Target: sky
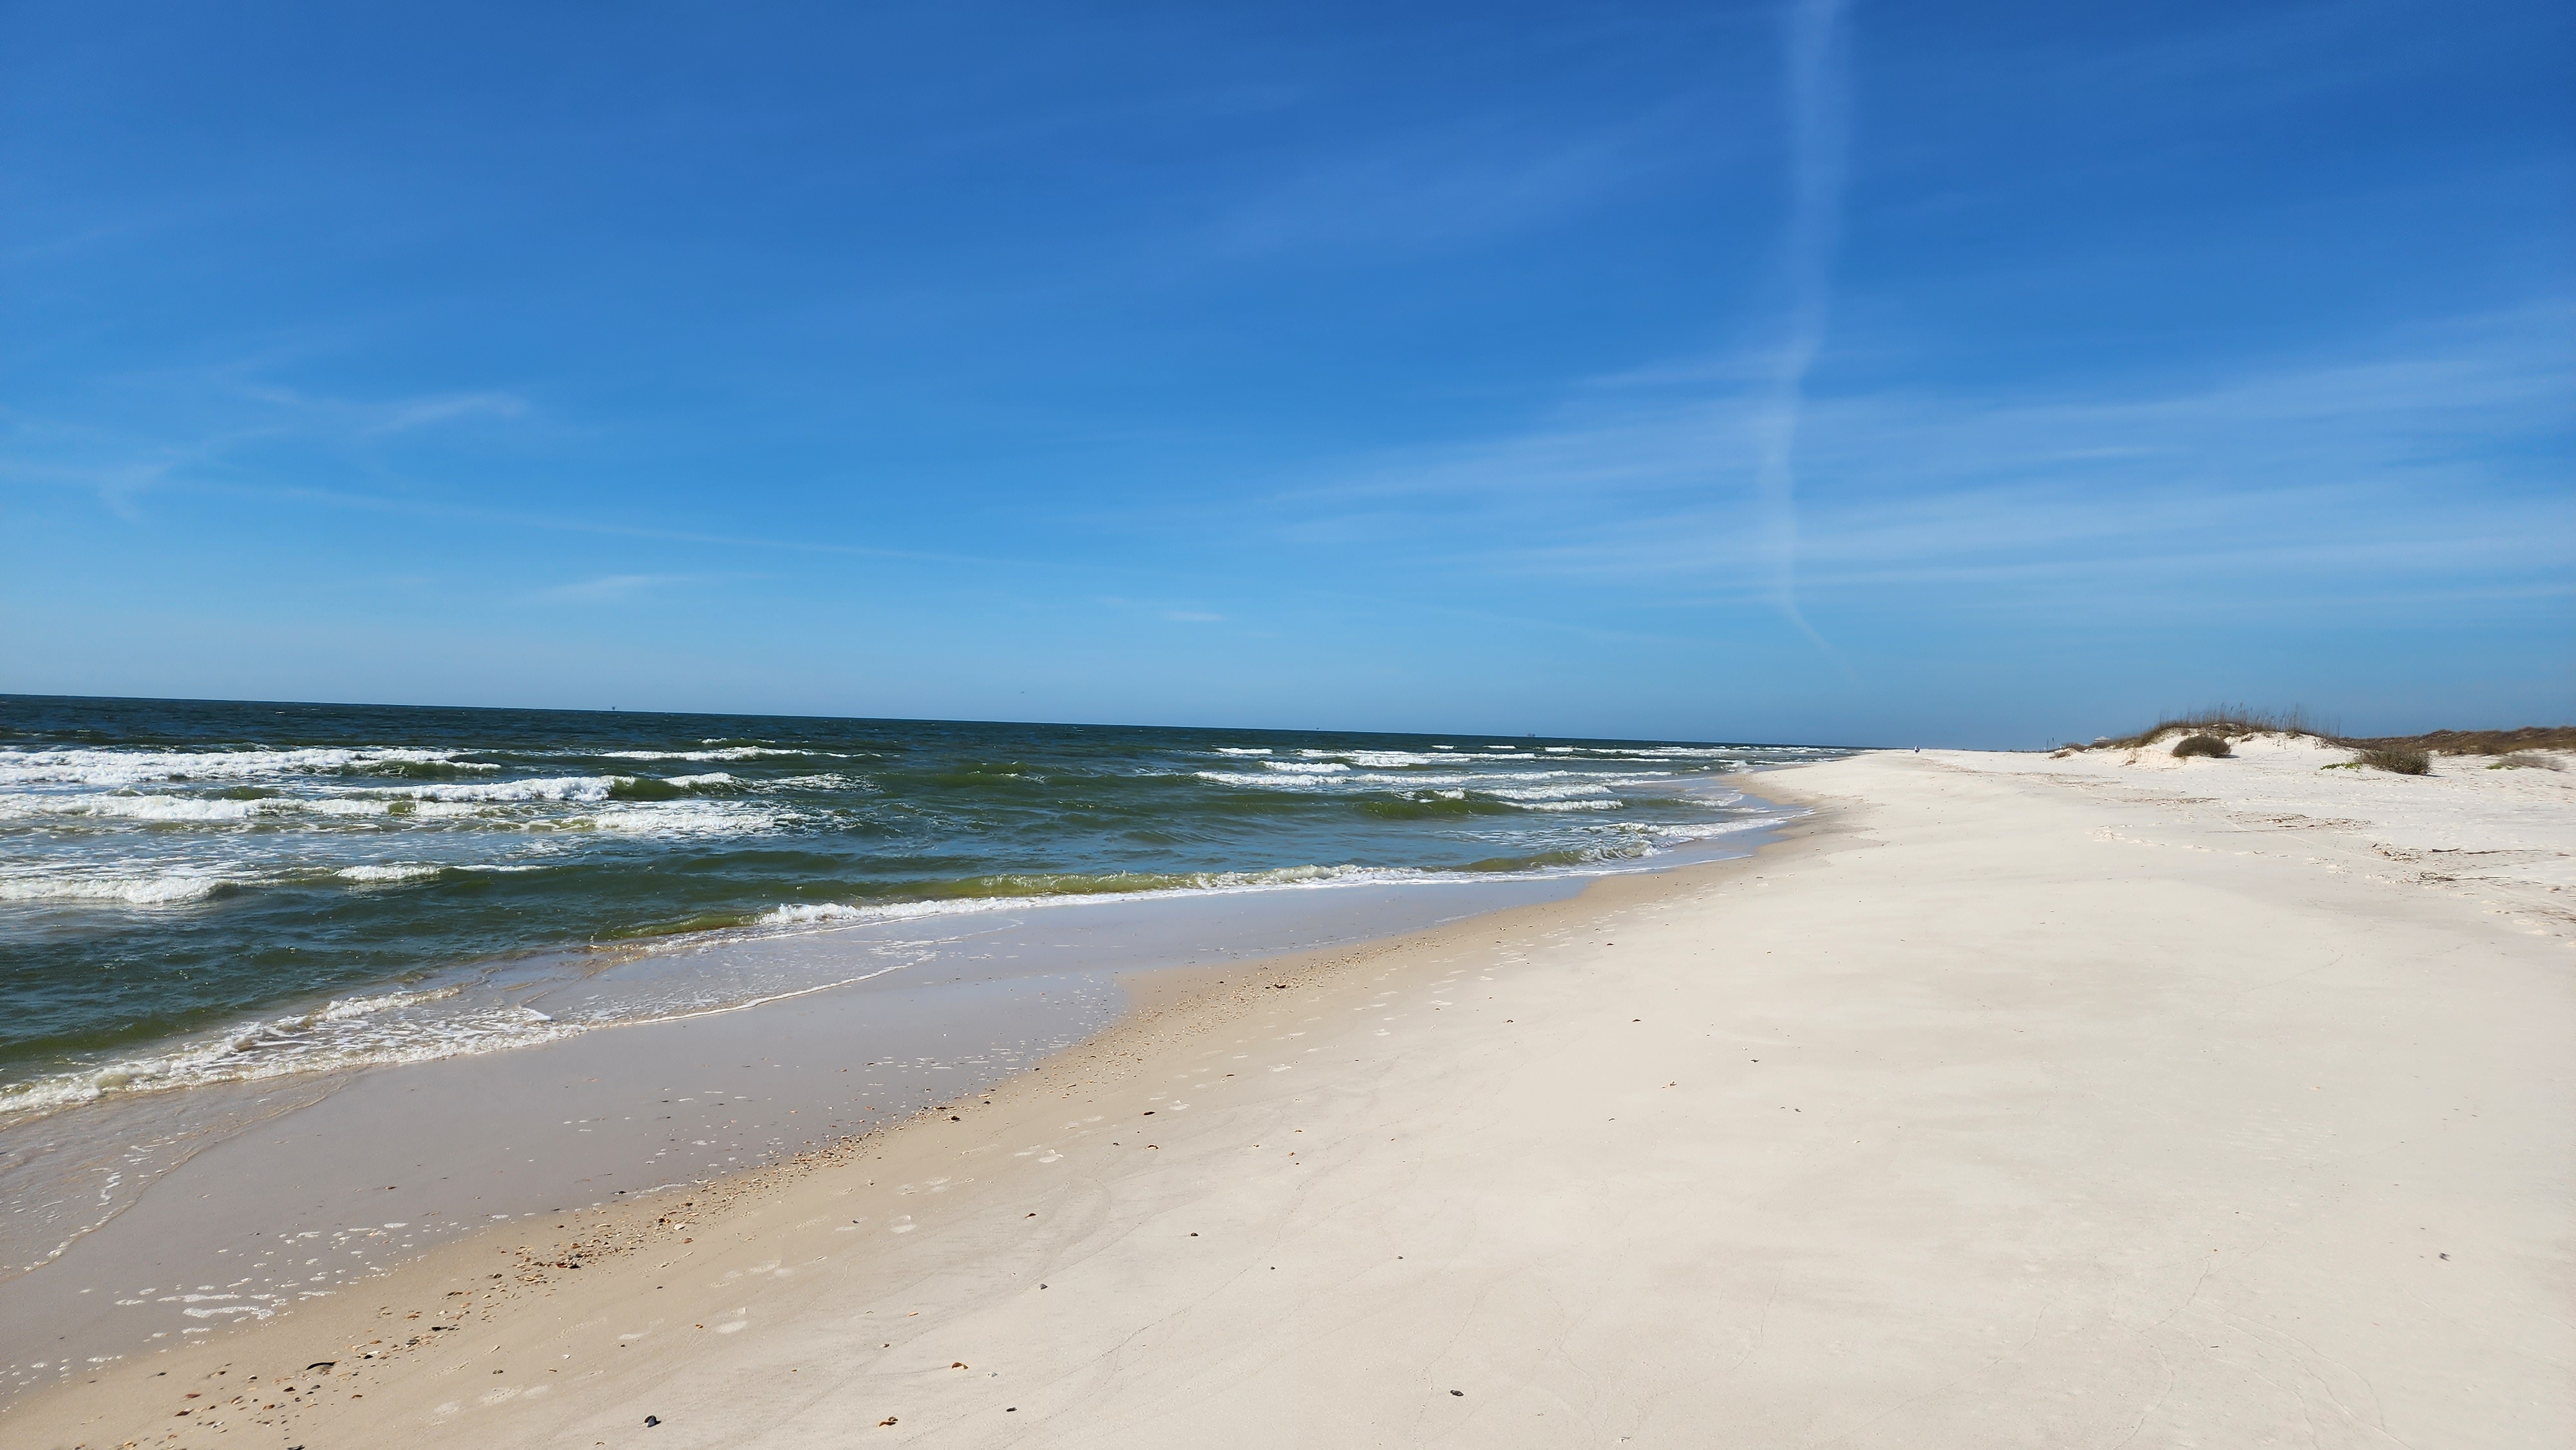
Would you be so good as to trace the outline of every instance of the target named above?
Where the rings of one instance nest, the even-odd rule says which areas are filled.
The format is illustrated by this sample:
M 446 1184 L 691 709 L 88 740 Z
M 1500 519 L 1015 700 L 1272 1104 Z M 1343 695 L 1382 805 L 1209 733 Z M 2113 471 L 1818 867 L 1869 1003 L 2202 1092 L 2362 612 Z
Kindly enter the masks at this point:
M 2222 701 L 2301 708 L 2354 734 L 2576 720 L 2576 29 L 2563 3 L 2013 4 L 804 5 L 44 5 L 0 2 L 0 691 L 2028 748 Z

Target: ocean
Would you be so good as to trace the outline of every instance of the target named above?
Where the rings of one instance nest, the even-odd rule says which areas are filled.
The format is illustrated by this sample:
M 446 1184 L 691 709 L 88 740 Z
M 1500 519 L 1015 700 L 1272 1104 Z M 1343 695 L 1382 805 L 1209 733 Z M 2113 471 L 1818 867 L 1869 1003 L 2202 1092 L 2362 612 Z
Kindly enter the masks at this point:
M 1047 901 L 1296 891 L 1567 876 L 1651 867 L 1775 819 L 1734 787 L 1747 767 L 1835 755 L 1834 750 L 1723 744 L 595 712 L 0 697 L 0 1123 L 103 1097 L 509 1048 L 606 1025 L 723 1008 L 900 967 L 961 920 Z M 765 941 L 870 925 L 866 951 L 707 952 L 708 944 Z

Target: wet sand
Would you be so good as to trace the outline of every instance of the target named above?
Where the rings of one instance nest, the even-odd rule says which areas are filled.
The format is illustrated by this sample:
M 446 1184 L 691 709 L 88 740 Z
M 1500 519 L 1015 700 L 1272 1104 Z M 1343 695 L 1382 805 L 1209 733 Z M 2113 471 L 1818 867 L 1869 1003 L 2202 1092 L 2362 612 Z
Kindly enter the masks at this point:
M 1086 898 L 938 918 L 671 946 L 576 977 L 528 1003 L 570 1016 L 603 991 L 690 991 L 693 979 L 830 982 L 858 971 L 868 979 L 734 1010 L 597 1030 L 513 1051 L 109 1099 L 0 1131 L 0 1250 L 0 1396 L 313 1303 L 396 1266 L 437 1242 L 501 1221 L 710 1181 L 907 1118 L 925 1105 L 984 1088 L 1106 1027 L 1120 1012 L 1120 970 L 1228 961 L 1380 936 L 1582 889 L 1579 878 L 1277 889 L 1168 899 Z
M 0 1420 L 10 1444 L 555 1445 L 1119 1444 L 2562 1445 L 2576 1432 L 2576 1308 L 2565 1232 L 2576 1168 L 2570 914 L 2368 869 L 2380 845 L 2322 814 L 2291 824 L 2225 808 L 2237 776 L 2130 799 L 1970 756 L 1879 755 L 1767 777 L 1820 812 L 1753 860 L 1600 883 L 1578 898 L 1155 988 L 1159 1001 L 1076 1049 L 899 1128 L 713 1185 L 486 1229 L 298 1313 L 27 1395 Z M 2456 835 L 2476 841 L 2478 800 L 2460 795 Z

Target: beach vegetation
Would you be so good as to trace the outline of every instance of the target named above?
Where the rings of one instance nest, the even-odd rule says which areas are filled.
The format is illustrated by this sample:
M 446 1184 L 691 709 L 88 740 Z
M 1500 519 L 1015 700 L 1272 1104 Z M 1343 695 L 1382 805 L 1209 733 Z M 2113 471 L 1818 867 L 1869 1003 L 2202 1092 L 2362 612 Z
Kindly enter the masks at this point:
M 2371 745 L 2403 745 L 2441 754 L 2491 756 L 2506 756 L 2529 751 L 2576 752 L 2576 726 L 2529 726 L 2506 730 L 2455 731 L 2439 730 L 2419 735 L 2350 742 Z
M 2430 754 L 2424 750 L 2398 745 L 2363 750 L 2353 763 L 2365 767 L 2404 775 L 2421 776 L 2430 775 Z
M 2565 768 L 2562 762 L 2553 756 L 2526 751 L 2506 755 L 2486 767 L 2491 770 L 2516 769 L 2538 769 L 2552 771 L 2561 771 Z
M 2206 733 L 2193 733 L 2184 737 L 2172 747 L 2172 755 L 2179 758 L 2205 757 L 2210 758 L 2227 758 L 2233 753 L 2226 739 Z
M 2081 749 L 2134 749 L 2150 746 L 2171 735 L 2209 735 L 2225 741 L 2269 733 L 2310 735 L 2334 740 L 2332 729 L 2300 708 L 2273 711 L 2241 704 L 2219 704 L 2200 709 L 2169 714 L 2148 729 L 2127 736 L 2098 740 Z
M 2416 735 L 2383 737 L 2349 737 L 2300 708 L 2270 710 L 2236 703 L 2170 714 L 2142 732 L 2063 747 L 2064 752 L 2143 749 L 2180 737 L 2172 753 L 2185 757 L 2213 753 L 2192 742 L 2206 738 L 2223 744 L 2269 734 L 2305 736 L 2326 744 L 2365 753 L 2348 764 L 2415 774 L 2430 772 L 2380 764 L 2372 755 L 2383 754 L 2394 760 L 2441 755 L 2527 758 L 2530 768 L 2559 769 L 2542 751 L 2576 753 L 2576 726 L 2531 726 L 2494 730 L 2437 730 Z

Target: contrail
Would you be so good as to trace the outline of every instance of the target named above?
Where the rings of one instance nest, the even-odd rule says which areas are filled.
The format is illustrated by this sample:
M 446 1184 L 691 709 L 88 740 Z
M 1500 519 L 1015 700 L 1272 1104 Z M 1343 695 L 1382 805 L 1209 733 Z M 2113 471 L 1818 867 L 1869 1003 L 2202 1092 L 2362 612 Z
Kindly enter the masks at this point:
M 1755 423 L 1759 450 L 1758 483 L 1773 566 L 1774 603 L 1797 628 L 1830 656 L 1833 649 L 1804 617 L 1797 600 L 1796 566 L 1798 542 L 1796 444 L 1806 378 L 1824 341 L 1830 318 L 1830 273 L 1838 238 L 1849 108 L 1843 91 L 1840 49 L 1842 0 L 1791 0 L 1786 27 L 1786 88 L 1789 128 L 1790 206 L 1783 246 L 1784 281 L 1788 302 L 1788 332 L 1776 357 Z

